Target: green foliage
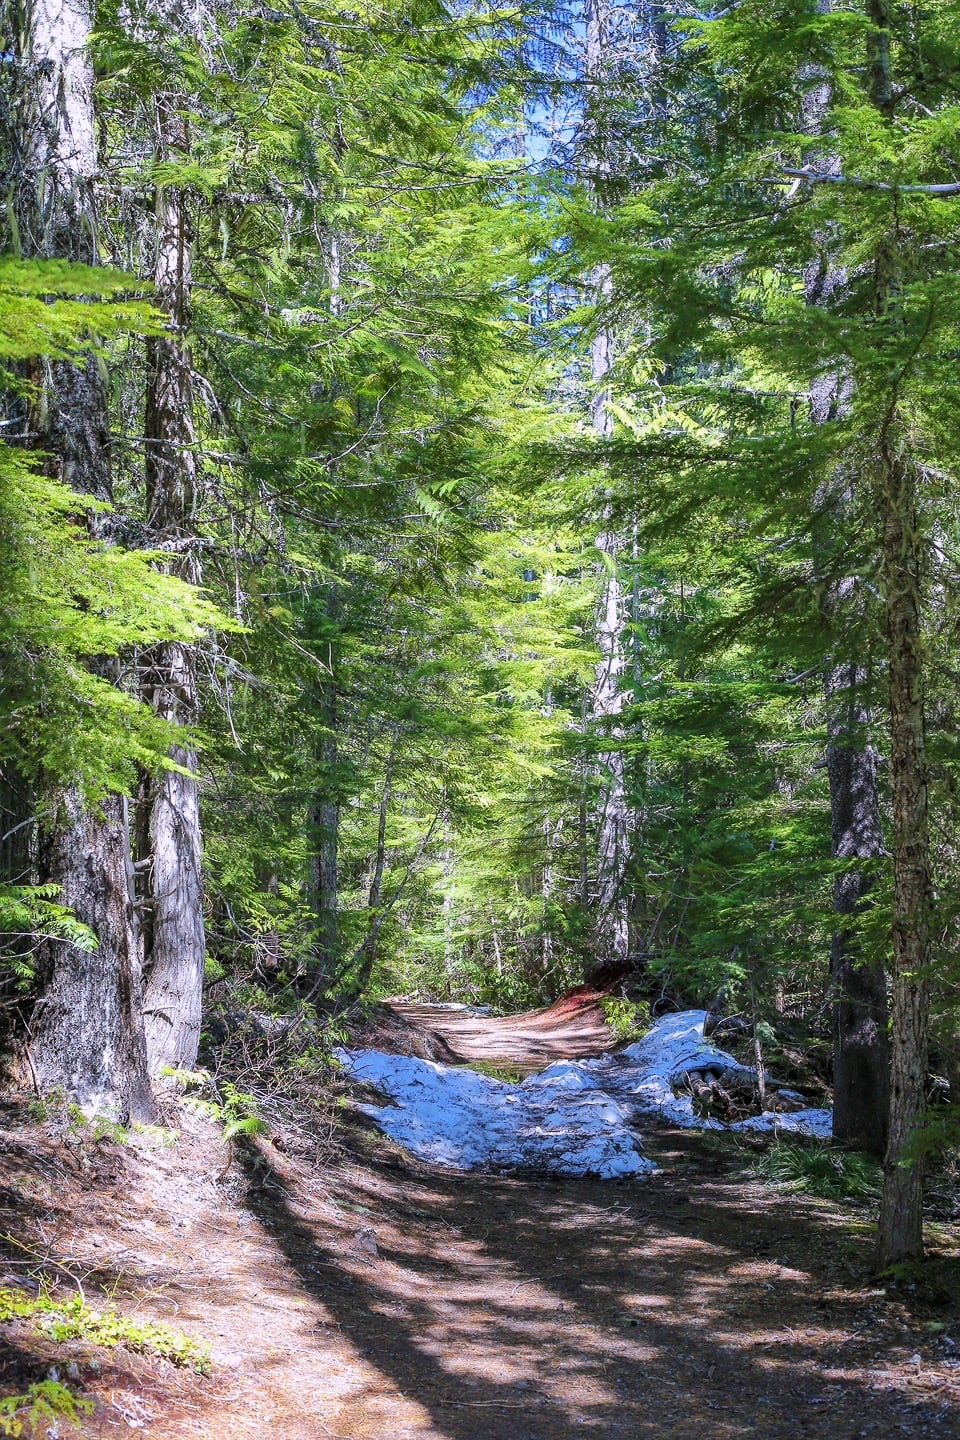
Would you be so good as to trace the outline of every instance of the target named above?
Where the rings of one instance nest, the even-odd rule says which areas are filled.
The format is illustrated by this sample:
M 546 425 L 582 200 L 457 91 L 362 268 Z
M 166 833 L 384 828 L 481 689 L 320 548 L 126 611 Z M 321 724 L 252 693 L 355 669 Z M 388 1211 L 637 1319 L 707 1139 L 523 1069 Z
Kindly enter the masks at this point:
M 184 1087 L 187 1093 L 184 1102 L 196 1113 L 221 1126 L 223 1139 L 228 1143 L 239 1136 L 253 1136 L 267 1133 L 268 1126 L 258 1112 L 258 1105 L 254 1096 L 241 1090 L 229 1079 L 219 1078 L 215 1085 L 207 1071 L 167 1070 L 166 1074 Z
M 57 1380 L 46 1379 L 32 1384 L 25 1393 L 0 1397 L 0 1434 L 12 1437 L 22 1436 L 25 1426 L 29 1435 L 38 1433 L 41 1425 L 51 1422 L 47 1434 L 56 1433 L 58 1420 L 73 1425 L 79 1425 L 84 1415 L 94 1412 L 94 1403 L 87 1398 L 76 1394 L 68 1386 Z
M 607 526 L 633 538 L 638 559 L 622 569 L 624 588 L 633 593 L 633 706 L 623 741 L 638 832 L 632 882 L 646 964 L 680 994 L 702 998 L 715 990 L 813 998 L 822 991 L 833 920 L 823 678 L 847 659 L 862 665 L 863 741 L 887 753 L 885 591 L 878 514 L 878 456 L 888 444 L 916 465 L 921 498 L 917 520 L 931 568 L 924 628 L 933 734 L 932 813 L 944 816 L 936 864 L 943 926 L 954 933 L 954 776 L 946 756 L 957 721 L 943 681 L 955 655 L 955 568 L 935 538 L 956 535 L 957 438 L 945 417 L 955 398 L 957 202 L 928 188 L 954 179 L 946 159 L 957 118 L 949 81 L 958 46 L 939 3 L 888 11 L 892 84 L 888 109 L 876 103 L 876 41 L 870 7 L 748 0 L 711 19 L 683 22 L 683 50 L 654 63 L 647 82 L 672 98 L 642 115 L 644 142 L 624 163 L 602 214 L 590 189 L 570 198 L 560 220 L 572 242 L 545 257 L 544 274 L 573 283 L 594 265 L 609 267 L 609 295 L 594 320 L 618 336 L 610 442 L 553 449 L 548 461 L 575 480 L 601 471 Z M 890 951 L 891 870 L 886 856 L 872 864 L 874 911 L 853 922 L 865 956 L 883 961 Z M 835 384 L 833 409 L 815 414 L 812 400 Z M 888 772 L 882 771 L 881 806 L 889 832 Z M 813 303 L 830 276 L 832 299 Z
M 52 885 L 14 886 L 0 884 L 0 931 L 7 947 L 13 941 L 36 941 L 43 937 L 51 937 L 67 941 L 79 950 L 89 952 L 97 948 L 97 940 L 89 928 L 76 920 L 70 909 L 58 903 L 59 887 Z M 18 951 L 11 946 L 4 955 L 4 962 L 19 988 L 28 986 L 33 980 L 32 947 Z
M 46 357 L 65 360 L 89 352 L 130 329 L 142 334 L 160 333 L 161 317 L 147 302 L 121 299 L 125 292 L 138 288 L 134 278 L 119 271 L 56 260 L 26 260 L 0 255 L 0 364 Z M 2 371 L 5 383 L 17 384 L 14 372 Z
M 190 64 L 168 34 L 131 42 L 119 17 L 104 16 L 98 36 L 107 129 L 124 155 L 130 113 L 152 116 L 150 88 L 183 74 L 193 110 L 191 165 L 163 178 L 202 194 L 196 250 L 214 278 L 194 295 L 194 355 L 218 401 L 208 418 L 210 506 L 197 518 L 237 559 L 216 571 L 217 594 L 248 626 L 204 697 L 203 723 L 223 805 L 210 805 L 205 826 L 213 959 L 227 971 L 287 995 L 320 977 L 329 992 L 423 984 L 483 991 L 502 955 L 502 986 L 531 995 L 544 938 L 557 940 L 557 987 L 582 966 L 569 905 L 545 905 L 538 881 L 543 855 L 528 845 L 540 784 L 571 764 L 563 743 L 587 659 L 592 586 L 583 573 L 583 542 L 553 509 L 545 527 L 524 489 L 529 433 L 565 430 L 568 421 L 543 397 L 558 368 L 538 353 L 518 287 L 537 204 L 512 159 L 489 159 L 513 132 L 526 81 L 523 13 L 438 12 L 411 28 L 408 18 L 370 11 L 370 33 L 319 6 L 268 22 L 221 15 L 216 45 L 200 43 Z M 330 949 L 311 876 L 320 837 L 316 806 L 337 804 L 340 872 L 335 954 Z M 379 812 L 389 766 L 393 775 L 381 893 L 371 897 Z M 451 839 L 461 900 L 454 925 L 441 881 Z M 551 589 L 531 604 L 523 590 L 524 569 L 549 574 Z M 542 713 L 547 689 L 567 687 L 554 719 Z
M 128 686 L 115 684 L 123 665 L 105 667 L 128 656 L 133 648 L 166 640 L 193 640 L 228 621 L 192 587 L 158 569 L 156 553 L 107 544 L 98 535 L 110 508 L 47 474 L 35 454 L 0 441 L 0 654 L 4 660 L 0 693 L 0 765 L 11 764 L 24 779 L 84 786 L 91 798 L 133 787 L 136 764 L 152 769 L 164 761 L 172 736 Z M 130 329 L 157 334 L 157 316 L 148 306 L 117 299 L 132 283 L 126 274 L 56 261 L 22 261 L 0 257 L 0 359 L 72 358 L 88 352 L 94 335 L 106 340 Z M 43 918 L 48 926 L 56 918 L 49 906 Z M 36 901 L 50 902 L 56 897 L 37 894 Z M 89 656 L 101 657 L 96 668 L 89 665 Z
M 568 58 L 535 76 L 537 11 L 362 6 L 347 17 L 320 1 L 263 15 L 214 4 L 195 35 L 165 15 L 99 6 L 95 51 L 105 249 L 147 274 L 157 196 L 185 203 L 195 284 L 188 308 L 199 482 L 182 541 L 209 588 L 204 596 L 169 575 L 170 554 L 140 549 L 152 503 L 143 441 L 144 337 L 159 321 L 119 272 L 0 260 L 0 359 L 95 353 L 110 374 L 117 502 L 113 512 L 72 493 L 23 450 L 0 449 L 0 627 L 0 762 L 32 781 L 81 783 L 93 800 L 157 770 L 174 739 L 202 747 L 209 984 L 271 1013 L 302 1000 L 419 991 L 519 1006 L 548 998 L 605 959 L 595 941 L 596 857 L 611 754 L 623 755 L 633 839 L 623 883 L 644 982 L 688 999 L 757 997 L 760 1030 L 770 1000 L 813 1010 L 824 993 L 833 904 L 822 673 L 849 654 L 864 657 L 866 710 L 883 711 L 882 616 L 873 471 L 879 422 L 895 406 L 927 477 L 925 532 L 953 537 L 956 204 L 918 189 L 944 168 L 959 123 L 946 81 L 957 51 L 934 4 L 894 17 L 894 59 L 914 77 L 894 117 L 879 116 L 866 90 L 866 10 L 754 0 L 680 27 L 681 41 L 615 66 L 563 158 L 518 164 L 516 138 L 557 106 L 582 107 L 582 85 L 565 92 Z M 152 648 L 167 639 L 195 647 L 200 690 L 197 731 L 177 734 L 137 700 Z M 952 577 L 942 565 L 941 618 L 927 617 L 941 723 L 931 781 L 946 816 L 956 779 Z M 598 593 L 614 574 L 624 595 L 621 720 L 591 718 Z M 586 345 L 602 326 L 616 335 L 608 442 L 593 435 Z M 67 935 L 55 893 L 2 892 L 14 929 Z M 811 76 L 831 92 L 821 127 L 847 184 L 810 182 L 824 138 L 807 134 Z M 875 862 L 876 913 L 852 922 L 866 953 L 883 955 L 890 874 Z M 808 414 L 811 386 L 839 372 L 850 377 L 851 401 L 821 426 Z M 203 1101 L 232 1135 L 259 1123 L 249 1093 L 205 1093 Z M 153 156 L 158 95 L 184 112 L 190 147 Z M 895 305 L 877 314 L 877 258 L 893 236 L 905 251 Z M 844 271 L 843 304 L 807 303 L 814 266 Z M 850 580 L 858 599 L 839 624 L 827 616 L 831 586 Z M 943 893 L 958 893 L 947 824 L 938 855 Z M 600 197 L 589 130 L 613 146 Z M 589 305 L 596 266 L 609 268 L 610 294 Z M 616 561 L 596 538 L 614 530 L 623 539 Z M 336 900 L 321 872 L 336 848 Z
M 785 1190 L 803 1192 L 831 1199 L 873 1202 L 879 1198 L 882 1175 L 879 1163 L 867 1155 L 835 1149 L 825 1142 L 804 1142 L 779 1139 L 755 1160 L 752 1169 L 759 1177 Z
M 651 1021 L 650 1004 L 645 1001 L 637 1001 L 626 997 L 605 996 L 599 1001 L 607 1022 L 615 1033 L 618 1042 L 627 1044 L 640 1040 L 650 1027 Z
M 79 1294 L 63 1301 L 43 1290 L 38 1296 L 26 1295 L 21 1291 L 0 1287 L 0 1324 L 15 1319 L 31 1321 L 40 1332 L 59 1342 L 79 1340 L 112 1348 L 121 1347 L 134 1352 L 154 1355 L 178 1366 L 204 1373 L 209 1371 L 211 1362 L 203 1346 L 163 1324 L 126 1315 L 111 1304 L 95 1310 Z

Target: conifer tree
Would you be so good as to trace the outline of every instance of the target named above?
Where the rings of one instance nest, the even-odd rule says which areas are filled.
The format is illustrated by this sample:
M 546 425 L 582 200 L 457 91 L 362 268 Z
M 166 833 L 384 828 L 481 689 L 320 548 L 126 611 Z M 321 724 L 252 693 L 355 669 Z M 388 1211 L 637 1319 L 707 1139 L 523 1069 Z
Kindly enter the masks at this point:
M 599 757 L 600 769 L 595 940 L 599 964 L 624 969 L 630 954 L 630 907 L 626 892 L 635 825 L 627 804 L 622 716 L 624 701 L 624 596 L 620 566 L 622 541 L 606 518 L 596 545 L 602 557 L 602 583 L 598 609 L 597 642 L 600 656 L 590 707 L 592 722 L 608 745 L 602 745 Z M 610 5 L 607 0 L 588 0 L 585 16 L 585 164 L 589 181 L 601 207 L 609 189 L 613 159 L 609 121 L 602 97 L 613 71 Z M 602 317 L 591 344 L 590 406 L 593 428 L 600 439 L 609 439 L 613 432 L 609 384 L 614 358 L 614 336 L 609 320 Z M 599 310 L 609 306 L 611 295 L 610 266 L 603 260 L 595 268 L 592 278 Z
M 129 831 L 125 801 L 117 794 L 90 805 L 76 782 L 50 788 L 44 796 L 39 865 L 41 879 L 57 887 L 63 902 L 96 939 L 95 950 L 63 940 L 49 941 L 46 982 L 35 1013 L 30 1044 L 33 1071 L 42 1087 L 62 1086 L 87 1109 L 138 1119 L 150 1119 L 154 1110 L 147 1077 L 141 996 L 141 977 L 129 883 Z M 92 17 L 87 3 L 51 6 L 41 2 L 8 9 L 6 20 L 13 39 L 19 108 L 7 110 L 7 148 L 18 160 L 12 211 L 16 218 L 14 241 L 22 255 L 94 263 L 97 259 L 97 222 L 94 190 L 97 162 L 93 106 L 93 70 L 89 47 Z M 103 377 L 97 361 L 91 356 L 49 365 L 31 417 L 38 446 L 48 454 L 58 476 L 80 495 L 110 502 L 109 418 Z
M 831 981 L 833 989 L 833 1139 L 883 1158 L 887 1143 L 889 1095 L 887 976 L 883 959 L 861 953 L 855 919 L 866 907 L 875 877 L 866 869 L 845 869 L 834 881 L 838 924 L 831 939 Z M 885 851 L 879 792 L 879 755 L 870 735 L 872 690 L 869 663 L 872 639 L 856 625 L 860 599 L 855 576 L 838 576 L 825 588 L 824 601 L 833 654 L 827 658 L 825 681 L 827 743 L 826 762 L 830 794 L 833 855 L 840 860 L 878 861 Z M 809 304 L 831 309 L 843 303 L 847 276 L 834 257 L 835 229 L 828 227 L 816 238 L 820 248 L 804 269 L 804 293 Z M 828 172 L 833 166 L 823 129 L 830 101 L 829 79 L 815 66 L 802 71 L 801 115 L 818 165 Z M 810 417 L 814 424 L 828 424 L 850 405 L 850 373 L 840 369 L 815 377 L 810 388 Z M 821 502 L 823 523 L 843 530 L 845 512 L 851 501 L 851 479 L 841 471 L 827 486 Z M 829 0 L 823 0 L 821 13 L 830 11 Z
M 954 379 L 947 359 L 954 336 L 952 258 L 959 212 L 945 137 L 953 135 L 955 116 L 943 76 L 951 72 L 954 44 L 943 28 L 943 6 L 914 6 L 910 15 L 873 1 L 833 12 L 814 2 L 788 8 L 769 0 L 748 0 L 715 21 L 696 22 L 686 107 L 661 134 L 663 161 L 640 195 L 626 203 L 603 240 L 616 287 L 651 319 L 650 358 L 670 374 L 670 385 L 645 382 L 652 418 L 625 464 L 632 488 L 642 484 L 661 526 L 716 525 L 735 618 L 714 630 L 729 637 L 779 633 L 788 654 L 843 647 L 831 624 L 830 588 L 853 576 L 861 609 L 860 631 L 882 659 L 889 754 L 889 889 L 857 926 L 871 962 L 887 959 L 892 979 L 890 1138 L 886 1156 L 879 1256 L 883 1264 L 920 1252 L 922 1168 L 913 1158 L 922 1143 L 930 973 L 933 959 L 925 690 L 929 683 L 931 527 L 944 510 L 939 476 L 953 473 L 960 457 L 943 413 Z M 830 101 L 822 132 L 829 137 L 829 166 L 812 159 L 801 108 L 811 73 L 823 74 Z M 825 234 L 834 246 L 830 258 L 847 275 L 844 295 L 833 307 L 810 306 L 803 274 L 822 254 Z M 808 406 L 824 376 L 849 376 L 849 402 L 819 425 Z M 668 162 L 672 147 L 698 154 L 698 184 Z M 838 476 L 850 477 L 844 511 L 828 505 Z M 671 495 L 655 475 L 669 461 Z
M 190 343 L 194 233 L 189 192 L 176 173 L 190 162 L 189 98 L 169 77 L 153 97 L 155 196 L 152 244 L 155 296 L 167 319 L 167 332 L 146 341 L 145 466 L 146 530 L 152 544 L 164 551 L 169 571 L 195 584 L 201 579 L 195 523 L 199 505 L 192 358 Z M 175 765 L 161 770 L 149 786 L 149 948 L 146 954 L 145 1025 L 149 1067 L 154 1075 L 164 1067 L 193 1068 L 199 1043 L 206 948 L 202 888 L 202 858 L 196 752 L 188 745 L 177 744 L 170 753 Z M 169 723 L 187 725 L 197 714 L 197 661 L 193 648 L 173 641 L 146 656 L 145 689 L 156 712 Z M 171 6 L 158 4 L 147 14 L 158 38 L 176 51 L 195 42 L 184 7 L 178 1 Z

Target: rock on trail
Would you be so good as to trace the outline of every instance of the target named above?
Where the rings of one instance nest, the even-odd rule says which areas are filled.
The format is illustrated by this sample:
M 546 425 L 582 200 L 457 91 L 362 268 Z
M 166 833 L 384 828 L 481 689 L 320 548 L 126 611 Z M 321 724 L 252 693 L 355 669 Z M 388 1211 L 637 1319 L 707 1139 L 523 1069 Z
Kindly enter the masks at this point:
M 516 1084 L 434 1061 L 369 1049 L 338 1052 L 338 1058 L 353 1077 L 386 1094 L 391 1104 L 362 1106 L 386 1134 L 425 1160 L 447 1167 L 526 1171 L 606 1179 L 654 1172 L 657 1166 L 643 1154 L 637 1127 L 643 1116 L 657 1116 L 675 1125 L 708 1129 L 791 1131 L 809 1135 L 830 1135 L 831 1112 L 805 1108 L 789 1114 L 767 1112 L 730 1125 L 694 1114 L 692 1095 L 677 1091 L 686 1076 L 694 1072 L 752 1077 L 753 1071 L 704 1039 L 705 1011 L 689 1011 L 662 1017 L 642 1040 L 619 1052 L 580 1060 L 563 1059 Z

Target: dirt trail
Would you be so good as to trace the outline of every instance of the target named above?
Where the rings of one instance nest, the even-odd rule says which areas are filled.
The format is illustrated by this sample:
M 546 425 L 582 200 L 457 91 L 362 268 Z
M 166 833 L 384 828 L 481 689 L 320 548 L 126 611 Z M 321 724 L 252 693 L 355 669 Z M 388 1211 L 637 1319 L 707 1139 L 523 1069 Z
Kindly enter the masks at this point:
M 543 1068 L 556 1059 L 577 1058 L 599 1054 L 614 1048 L 618 1040 L 607 1022 L 601 1003 L 602 993 L 584 986 L 565 995 L 545 1009 L 503 1017 L 489 1017 L 422 1002 L 388 1001 L 390 1010 L 415 1031 L 440 1039 L 451 1060 L 470 1062 L 483 1061 L 524 1073 Z
M 588 1434 L 599 1440 L 736 1440 L 834 1440 L 905 1435 L 960 1440 L 960 1231 L 942 1226 L 936 1283 L 880 1288 L 867 1280 L 871 1226 L 862 1211 L 777 1193 L 743 1175 L 744 1153 L 718 1141 L 668 1130 L 647 1131 L 644 1144 L 664 1168 L 659 1176 L 621 1182 L 555 1181 L 441 1173 L 413 1161 L 372 1132 L 354 1131 L 336 1160 L 320 1170 L 262 1140 L 247 1143 L 225 1173 L 225 1150 L 213 1125 L 186 1115 L 178 1145 L 138 1151 L 94 1145 L 80 1167 L 41 1129 L 11 1126 L 0 1164 L 2 1228 L 16 1229 L 83 1276 L 88 1292 L 114 1283 L 120 1308 L 161 1319 L 210 1343 L 216 1368 L 211 1378 L 191 1376 L 162 1361 L 101 1351 L 99 1374 L 88 1346 L 73 1345 L 84 1386 L 99 1406 L 82 1433 L 104 1437 L 134 1430 L 151 1440 L 568 1440 Z M 44 1360 L 35 1337 L 16 1324 L 7 1328 L 0 1391 L 13 1389 Z
M 960 1313 L 955 1296 L 881 1293 L 862 1279 L 869 1238 L 847 1213 L 746 1182 L 699 1138 L 664 1131 L 651 1140 L 666 1173 L 628 1185 L 440 1175 L 396 1159 L 343 1161 L 309 1189 L 269 1144 L 249 1152 L 236 1172 L 218 1182 L 219 1141 L 201 1128 L 177 1148 L 125 1163 L 117 1185 L 83 1182 L 84 1196 L 47 1198 L 44 1230 L 71 1262 L 121 1271 L 120 1302 L 208 1340 L 217 1366 L 211 1379 L 188 1377 L 162 1362 L 131 1359 L 92 1375 L 82 1346 L 75 1347 L 87 1388 L 101 1403 L 85 1435 L 138 1433 L 161 1440 L 571 1440 L 588 1432 L 599 1440 L 685 1440 L 703 1433 L 719 1440 L 846 1440 L 861 1436 L 960 1437 Z

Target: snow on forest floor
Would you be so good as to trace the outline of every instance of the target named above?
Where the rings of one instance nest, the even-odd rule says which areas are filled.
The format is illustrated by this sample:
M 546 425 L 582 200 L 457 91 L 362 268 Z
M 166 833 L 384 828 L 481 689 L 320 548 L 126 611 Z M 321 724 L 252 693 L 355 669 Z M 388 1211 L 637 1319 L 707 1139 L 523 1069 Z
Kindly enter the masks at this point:
M 390 1103 L 362 1107 L 391 1138 L 431 1163 L 464 1169 L 531 1170 L 561 1175 L 609 1178 L 654 1172 L 657 1165 L 643 1154 L 635 1127 L 643 1115 L 655 1115 L 678 1126 L 719 1130 L 790 1131 L 828 1137 L 832 1126 L 830 1110 L 805 1108 L 788 1113 L 770 1111 L 730 1124 L 695 1114 L 692 1095 L 679 1088 L 688 1074 L 753 1077 L 754 1072 L 704 1038 L 705 1011 L 688 1011 L 662 1017 L 642 1040 L 617 1053 L 584 1060 L 560 1060 L 519 1083 L 498 1080 L 472 1070 L 371 1049 L 339 1052 L 339 1059 L 352 1076 L 389 1096 Z

